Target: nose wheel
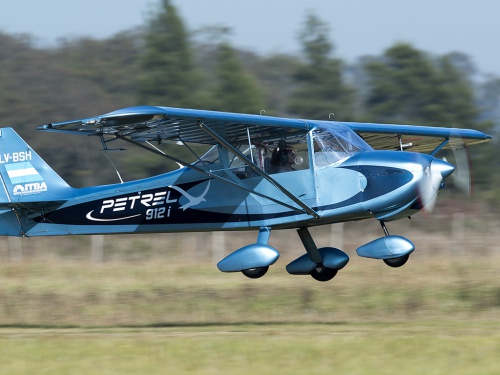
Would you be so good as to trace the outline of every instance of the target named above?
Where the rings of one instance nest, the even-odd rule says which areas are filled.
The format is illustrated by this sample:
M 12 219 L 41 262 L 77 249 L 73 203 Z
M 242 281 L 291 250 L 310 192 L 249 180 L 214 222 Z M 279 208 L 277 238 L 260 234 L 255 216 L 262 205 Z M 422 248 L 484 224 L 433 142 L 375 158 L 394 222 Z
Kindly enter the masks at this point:
M 396 268 L 403 266 L 408 260 L 409 258 L 409 254 L 395 258 L 389 259 L 385 259 L 383 260 L 385 264 L 391 267 Z

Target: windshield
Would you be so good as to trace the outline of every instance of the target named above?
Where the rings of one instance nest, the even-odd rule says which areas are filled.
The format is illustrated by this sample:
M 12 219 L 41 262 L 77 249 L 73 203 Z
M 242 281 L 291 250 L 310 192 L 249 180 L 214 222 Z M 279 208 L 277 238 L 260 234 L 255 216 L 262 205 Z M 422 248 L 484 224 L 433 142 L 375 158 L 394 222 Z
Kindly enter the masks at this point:
M 313 131 L 314 155 L 315 167 L 321 167 L 339 163 L 354 154 L 361 151 L 368 151 L 373 149 L 347 126 L 337 123 L 324 123 L 317 129 Z

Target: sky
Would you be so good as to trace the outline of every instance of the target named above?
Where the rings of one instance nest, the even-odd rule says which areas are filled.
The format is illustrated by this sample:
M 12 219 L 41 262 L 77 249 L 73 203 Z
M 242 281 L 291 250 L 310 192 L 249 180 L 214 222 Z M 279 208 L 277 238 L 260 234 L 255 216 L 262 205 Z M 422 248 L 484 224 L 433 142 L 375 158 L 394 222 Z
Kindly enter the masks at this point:
M 301 47 L 296 37 L 309 11 L 328 23 L 330 30 L 330 39 L 335 45 L 335 57 L 351 62 L 364 55 L 381 55 L 386 49 L 399 42 L 408 42 L 418 49 L 438 55 L 454 52 L 462 52 L 470 56 L 478 71 L 483 74 L 490 73 L 500 78 L 500 0 L 266 0 L 172 0 L 189 30 L 216 25 L 229 27 L 232 32 L 230 40 L 233 45 L 266 55 L 273 53 L 298 53 Z M 120 32 L 144 25 L 159 2 L 155 0 L 0 0 L 0 31 L 11 34 L 31 34 L 39 46 L 52 46 L 61 38 L 75 38 L 86 36 L 97 38 L 106 38 Z

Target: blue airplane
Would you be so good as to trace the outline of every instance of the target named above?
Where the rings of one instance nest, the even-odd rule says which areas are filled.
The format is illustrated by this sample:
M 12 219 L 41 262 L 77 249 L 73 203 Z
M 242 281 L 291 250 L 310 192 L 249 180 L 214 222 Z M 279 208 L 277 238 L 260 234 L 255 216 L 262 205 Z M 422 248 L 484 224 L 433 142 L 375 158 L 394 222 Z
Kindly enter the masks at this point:
M 310 120 L 163 107 L 136 106 L 89 118 L 40 126 L 36 130 L 74 134 L 100 138 L 104 151 L 120 141 L 135 145 L 179 164 L 180 168 L 167 173 L 135 181 L 79 188 L 71 187 L 21 139 L 12 128 L 0 128 L 0 235 L 26 237 L 95 234 L 254 230 L 258 233 L 256 242 L 236 250 L 219 262 L 217 266 L 222 272 L 241 272 L 249 278 L 260 278 L 279 257 L 279 252 L 268 244 L 271 230 L 296 228 L 305 249 L 304 254 L 285 267 L 291 275 L 310 275 L 318 281 L 329 281 L 349 262 L 349 256 L 340 249 L 329 247 L 317 248 L 307 228 L 316 226 L 365 219 L 378 220 L 382 226 L 383 236 L 356 249 L 359 256 L 383 260 L 390 267 L 401 267 L 415 248 L 411 241 L 401 236 L 389 234 L 385 222 L 410 217 L 422 209 L 431 209 L 446 178 L 454 172 L 455 166 L 435 156 L 441 150 L 450 149 L 461 155 L 470 145 L 490 140 L 490 136 L 475 130 L 418 126 Z M 176 157 L 179 146 L 187 149 L 195 161 L 190 163 Z M 464 164 L 463 158 L 457 157 L 456 162 Z

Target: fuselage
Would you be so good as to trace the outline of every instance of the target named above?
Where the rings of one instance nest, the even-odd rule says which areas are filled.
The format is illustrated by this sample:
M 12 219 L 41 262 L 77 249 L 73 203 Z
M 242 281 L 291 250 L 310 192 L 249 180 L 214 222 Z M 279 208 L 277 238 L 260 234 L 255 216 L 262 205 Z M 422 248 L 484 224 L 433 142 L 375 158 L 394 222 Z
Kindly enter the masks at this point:
M 315 218 L 304 212 L 288 197 L 267 180 L 259 175 L 241 179 L 230 170 L 211 165 L 211 170 L 219 170 L 217 176 L 234 181 L 258 194 L 250 194 L 247 190 L 233 186 L 222 180 L 187 167 L 155 177 L 125 183 L 76 189 L 72 187 L 67 201 L 55 210 L 28 219 L 26 236 L 47 235 L 88 234 L 115 232 L 120 233 L 225 230 L 240 230 L 264 227 L 281 228 L 304 227 L 373 217 L 387 221 L 409 216 L 418 211 L 419 187 L 426 178 L 426 170 L 434 163 L 443 163 L 431 156 L 416 153 L 392 151 L 363 151 L 354 154 L 337 164 L 318 167 L 312 163 L 309 168 L 274 174 L 273 179 L 315 211 L 319 217 Z M 276 202 L 282 202 L 297 209 L 291 209 Z M 264 197 L 273 197 L 274 201 Z
M 193 231 L 240 230 L 259 228 L 300 228 L 338 222 L 357 220 L 373 217 L 382 221 L 389 221 L 412 215 L 432 200 L 442 186 L 442 181 L 454 170 L 451 165 L 430 155 L 403 151 L 375 151 L 348 127 L 338 123 L 319 123 L 310 130 L 274 135 L 270 133 L 264 138 L 255 133 L 254 138 L 230 145 L 220 138 L 221 143 L 214 146 L 193 164 L 161 175 L 124 183 L 80 188 L 71 188 L 33 151 L 19 153 L 28 147 L 12 129 L 4 129 L 0 141 L 7 157 L 1 165 L 5 192 L 3 209 L 0 213 L 2 234 L 7 235 L 37 236 L 79 234 L 166 232 Z M 24 155 L 24 161 L 14 160 L 16 155 Z

